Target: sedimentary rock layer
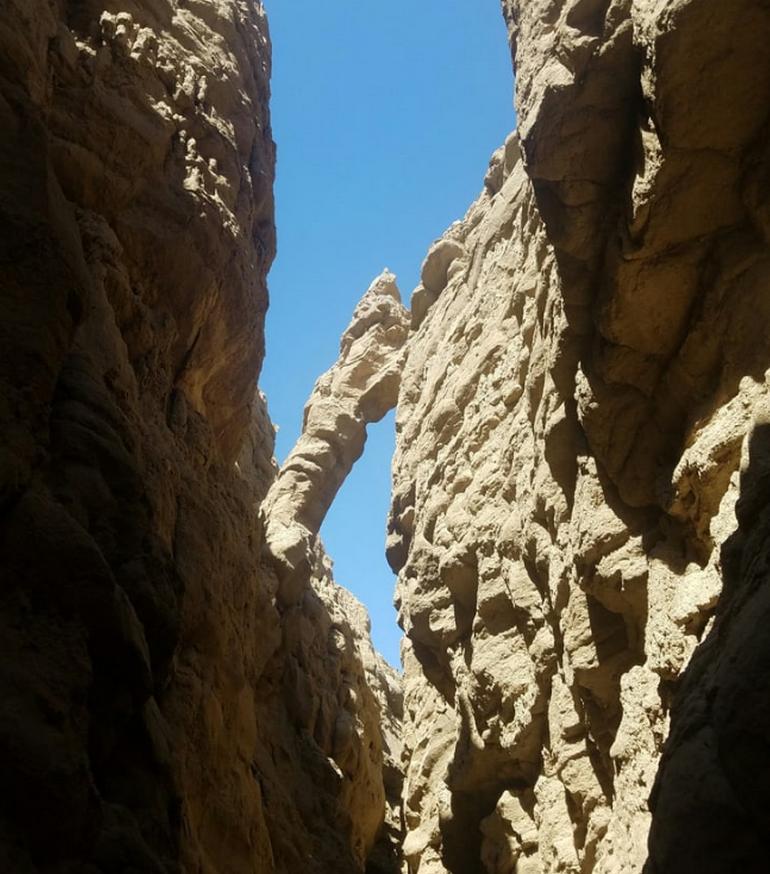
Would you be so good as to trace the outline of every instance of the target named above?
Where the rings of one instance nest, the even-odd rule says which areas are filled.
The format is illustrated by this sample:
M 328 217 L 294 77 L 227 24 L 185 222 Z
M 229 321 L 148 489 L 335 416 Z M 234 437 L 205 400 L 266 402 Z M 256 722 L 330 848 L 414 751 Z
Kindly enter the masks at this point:
M 276 604 L 273 565 L 262 565 L 264 539 L 259 507 L 276 472 L 272 461 L 273 431 L 256 385 L 262 358 L 265 277 L 274 253 L 272 189 L 274 154 L 268 115 L 269 43 L 262 4 L 251 0 L 8 0 L 0 16 L 0 713 L 0 870 L 22 874 L 153 872 L 361 872 L 386 815 L 380 704 L 399 707 L 394 677 L 372 656 L 363 610 L 334 587 L 319 549 L 292 604 Z M 393 862 L 382 843 L 376 847 L 381 871 Z
M 493 158 L 480 199 L 429 253 L 413 300 L 412 327 L 399 400 L 388 557 L 399 574 L 397 602 L 405 632 L 405 854 L 410 873 L 640 872 L 649 856 L 650 872 L 763 870 L 767 812 L 767 654 L 763 638 L 765 566 L 766 370 L 770 364 L 770 228 L 767 205 L 770 6 L 757 0 L 717 5 L 706 1 L 504 0 L 517 72 L 518 131 Z

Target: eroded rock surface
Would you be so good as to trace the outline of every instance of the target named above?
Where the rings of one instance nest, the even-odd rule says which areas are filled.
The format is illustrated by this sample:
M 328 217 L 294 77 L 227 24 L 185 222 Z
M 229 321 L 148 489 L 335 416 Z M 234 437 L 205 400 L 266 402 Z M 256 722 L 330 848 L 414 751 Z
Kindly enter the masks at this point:
M 349 592 L 334 581 L 330 561 L 317 546 L 317 559 L 311 579 L 312 590 L 325 605 L 332 620 L 330 631 L 343 658 L 339 674 L 327 669 L 320 671 L 318 687 L 339 700 L 331 738 L 330 752 L 346 783 L 346 804 L 353 827 L 353 844 L 357 849 L 359 862 L 366 865 L 367 874 L 396 874 L 400 870 L 402 767 L 402 730 L 403 698 L 401 676 L 373 647 L 370 636 L 370 619 L 364 606 Z M 322 706 L 316 720 L 316 734 L 321 736 L 330 729 L 329 715 Z
M 317 382 L 306 405 L 302 432 L 271 486 L 261 508 L 265 526 L 265 562 L 270 571 L 276 602 L 286 624 L 297 629 L 291 637 L 301 646 L 288 655 L 301 681 L 294 691 L 294 704 L 302 713 L 302 727 L 325 754 L 339 780 L 338 802 L 345 812 L 339 823 L 353 847 L 354 862 L 372 874 L 391 874 L 399 869 L 401 833 L 401 723 L 403 703 L 400 676 L 374 651 L 369 638 L 369 619 L 363 607 L 333 580 L 331 566 L 318 536 L 325 516 L 337 492 L 364 449 L 367 425 L 379 420 L 397 404 L 409 320 L 393 275 L 386 270 L 375 279 L 360 301 L 341 340 L 339 359 Z M 320 603 L 331 618 L 328 642 L 313 628 L 317 641 L 308 650 L 304 642 L 310 626 L 312 603 Z M 336 659 L 328 666 L 327 645 Z
M 648 859 L 649 800 L 656 778 L 648 870 L 657 872 L 763 870 L 767 829 L 767 646 L 760 641 L 765 613 L 765 425 L 753 426 L 768 393 L 770 256 L 767 207 L 770 6 L 759 0 L 744 0 L 719 7 L 703 0 L 504 1 L 516 62 L 519 129 L 492 160 L 481 197 L 429 253 L 417 291 L 397 414 L 398 440 L 387 556 L 399 576 L 397 602 L 405 633 L 405 855 L 410 873 L 640 872 Z M 673 729 L 659 775 L 659 762 L 669 730 L 673 704 Z
M 275 476 L 272 426 L 256 386 L 262 358 L 265 276 L 275 253 L 272 193 L 274 154 L 268 115 L 269 43 L 263 5 L 251 0 L 8 0 L 0 16 L 0 677 L 0 870 L 22 874 L 154 872 L 360 874 L 372 849 L 388 872 L 393 858 L 383 829 L 388 791 L 397 818 L 390 766 L 398 746 L 380 722 L 398 719 L 396 678 L 372 654 L 364 611 L 331 584 L 327 560 L 314 546 L 304 586 L 291 605 L 276 604 L 274 566 L 262 563 L 264 536 L 259 507 Z
M 315 543 L 304 573 L 302 593 L 290 607 L 279 607 L 282 639 L 255 686 L 258 744 L 253 766 L 263 794 L 274 870 L 291 872 L 340 870 L 352 874 L 366 870 L 372 874 L 395 874 L 398 870 L 398 846 L 400 842 L 401 750 L 400 746 L 402 699 L 400 677 L 371 646 L 369 616 L 359 602 L 333 580 L 331 563 L 319 541 Z
M 272 460 L 273 429 L 256 385 L 262 358 L 265 277 L 274 253 L 272 188 L 274 155 L 268 116 L 269 43 L 262 5 L 250 0 L 7 0 L 0 18 L 0 636 L 0 869 L 27 874 L 151 872 L 353 874 L 397 871 L 400 840 L 410 874 L 765 872 L 770 808 L 768 603 L 770 286 L 769 136 L 770 5 L 758 0 L 502 0 L 516 61 L 519 128 L 492 158 L 480 198 L 430 251 L 407 314 L 390 273 L 371 285 L 343 338 L 338 362 L 319 381 L 307 407 L 303 434 L 279 475 Z M 398 401 L 398 441 L 387 555 L 398 576 L 406 684 L 372 651 L 365 610 L 335 582 L 317 533 L 333 497 L 363 449 L 366 429 Z
M 341 338 L 339 358 L 331 368 L 319 378 L 306 405 L 302 433 L 282 467 L 266 498 L 263 509 L 266 521 L 266 540 L 270 559 L 275 566 L 279 582 L 277 596 L 283 604 L 292 604 L 302 592 L 318 532 L 335 495 L 364 449 L 367 425 L 378 421 L 396 406 L 410 316 L 402 305 L 395 276 L 386 270 L 374 280 L 355 309 L 351 322 Z

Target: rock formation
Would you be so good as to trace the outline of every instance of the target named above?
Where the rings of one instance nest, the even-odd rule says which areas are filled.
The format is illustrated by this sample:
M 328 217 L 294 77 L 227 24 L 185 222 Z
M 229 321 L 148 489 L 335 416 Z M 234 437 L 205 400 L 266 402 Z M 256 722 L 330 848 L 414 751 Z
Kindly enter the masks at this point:
M 402 305 L 394 276 L 386 270 L 376 278 L 357 306 L 350 324 L 342 336 L 338 361 L 317 382 L 306 405 L 302 434 L 289 455 L 265 500 L 263 510 L 266 520 L 266 542 L 279 579 L 278 598 L 283 603 L 294 603 L 304 587 L 304 578 L 312 561 L 313 547 L 324 518 L 337 492 L 364 449 L 367 424 L 376 422 L 396 406 L 409 322 L 408 314 Z
M 330 562 L 317 535 L 335 495 L 364 449 L 367 425 L 379 420 L 396 405 L 409 320 L 393 275 L 385 270 L 371 285 L 355 309 L 350 324 L 342 336 L 338 361 L 319 378 L 307 403 L 301 435 L 274 480 L 261 507 L 265 530 L 264 558 L 271 589 L 287 631 L 289 667 L 289 706 L 301 728 L 326 757 L 320 768 L 332 766 L 332 799 L 341 810 L 339 828 L 352 848 L 354 865 L 373 874 L 392 874 L 398 870 L 401 833 L 401 719 L 403 706 L 400 677 L 370 645 L 368 614 L 352 595 L 334 583 Z M 320 846 L 319 851 L 327 853 L 321 871 L 339 870 L 344 857 Z M 302 764 L 301 773 L 315 776 L 318 769 Z M 266 717 L 265 724 L 274 727 L 273 719 Z M 304 864 L 298 857 L 296 871 Z
M 22 874 L 192 872 L 228 874 L 362 872 L 370 848 L 379 871 L 391 871 L 398 788 L 392 775 L 399 696 L 396 679 L 373 655 L 361 606 L 335 588 L 319 545 L 308 554 L 307 576 L 291 603 L 274 601 L 278 582 L 265 552 L 260 504 L 275 476 L 272 426 L 256 385 L 262 358 L 265 278 L 275 252 L 272 189 L 274 154 L 268 111 L 270 53 L 264 10 L 256 0 L 7 0 L 0 18 L 0 478 L 0 775 L 0 870 Z M 386 783 L 392 809 L 386 827 Z
M 342 339 L 339 359 L 314 387 L 298 443 L 278 473 L 265 400 L 256 390 L 262 358 L 267 275 L 275 250 L 272 189 L 275 156 L 268 113 L 270 52 L 264 9 L 256 0 L 7 0 L 0 21 L 0 531 L 0 870 L 21 873 L 396 874 L 401 852 L 408 874 L 712 874 L 765 872 L 770 814 L 768 587 L 770 519 L 770 145 L 770 3 L 749 0 L 503 0 L 517 75 L 518 128 L 492 158 L 480 197 L 429 251 L 408 314 L 388 271 L 369 287 Z M 386 556 L 398 574 L 397 605 L 404 632 L 404 681 L 373 651 L 365 609 L 336 583 L 318 534 L 329 505 L 364 447 L 367 426 L 396 405 L 398 435 Z
M 397 604 L 405 633 L 405 856 L 410 874 L 546 872 L 640 872 L 648 853 L 650 873 L 764 871 L 767 827 L 767 645 L 763 643 L 767 440 L 763 407 L 768 397 L 770 241 L 767 207 L 770 6 L 758 0 L 739 0 L 719 9 L 705 0 L 503 0 L 517 72 L 518 131 L 493 158 L 481 197 L 429 252 L 412 305 L 412 327 L 399 400 L 388 557 L 399 576 Z

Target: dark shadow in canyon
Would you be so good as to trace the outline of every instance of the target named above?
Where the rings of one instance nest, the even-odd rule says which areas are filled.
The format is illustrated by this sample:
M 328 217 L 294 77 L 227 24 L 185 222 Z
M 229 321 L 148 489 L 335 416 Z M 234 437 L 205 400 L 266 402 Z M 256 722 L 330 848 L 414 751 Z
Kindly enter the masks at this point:
M 696 651 L 673 698 L 671 733 L 666 744 L 650 802 L 653 816 L 645 874 L 722 874 L 728 870 L 754 874 L 766 872 L 770 846 L 770 639 L 766 630 L 770 627 L 770 423 L 761 423 L 750 436 L 748 465 L 740 473 L 740 496 L 736 506 L 737 530 L 722 545 L 724 585 L 713 628 Z

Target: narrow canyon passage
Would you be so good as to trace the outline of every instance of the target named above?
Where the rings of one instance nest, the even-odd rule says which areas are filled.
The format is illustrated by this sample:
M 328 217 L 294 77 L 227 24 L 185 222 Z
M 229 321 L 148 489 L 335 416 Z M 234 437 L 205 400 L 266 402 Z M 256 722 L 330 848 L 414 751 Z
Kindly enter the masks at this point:
M 0 870 L 21 874 L 600 874 L 765 874 L 770 818 L 768 583 L 770 508 L 770 4 L 761 0 L 501 0 L 515 67 L 517 127 L 492 156 L 477 199 L 424 254 L 417 288 L 407 297 L 390 271 L 366 279 L 333 363 L 315 382 L 297 441 L 279 470 L 274 457 L 275 430 L 258 383 L 264 351 L 267 278 L 275 253 L 275 148 L 270 120 L 271 48 L 265 7 L 257 0 L 7 0 L 0 21 L 0 642 Z M 333 499 L 365 448 L 366 428 L 395 409 L 396 441 L 385 555 L 397 578 L 395 602 L 404 637 L 402 674 L 374 651 L 366 609 L 336 581 L 319 533 Z
M 260 379 L 276 431 L 276 458 L 282 463 L 300 435 L 303 409 L 317 378 L 337 359 L 340 339 L 364 290 L 385 267 L 396 274 L 405 304 L 418 281 L 421 263 L 431 242 L 477 194 L 490 155 L 515 125 L 511 64 L 504 23 L 497 0 L 481 0 L 474 8 L 461 0 L 399 0 L 381 5 L 317 4 L 304 0 L 292 3 L 266 2 L 272 44 L 271 125 L 279 149 L 275 189 L 278 251 L 268 279 L 271 300 L 266 322 L 266 356 Z M 395 579 L 384 557 L 383 542 L 390 495 L 390 468 L 395 437 L 394 412 L 368 432 L 366 450 L 326 516 L 321 536 L 334 561 L 336 580 L 349 587 L 370 611 L 373 639 L 392 664 L 400 665 L 398 628 L 392 602 Z M 381 432 L 389 428 L 392 433 L 389 447 Z

